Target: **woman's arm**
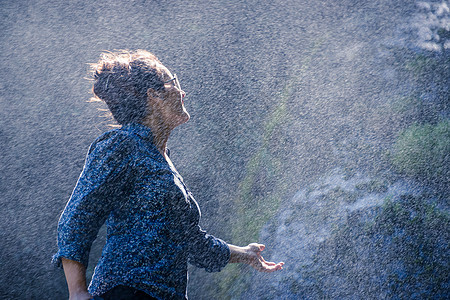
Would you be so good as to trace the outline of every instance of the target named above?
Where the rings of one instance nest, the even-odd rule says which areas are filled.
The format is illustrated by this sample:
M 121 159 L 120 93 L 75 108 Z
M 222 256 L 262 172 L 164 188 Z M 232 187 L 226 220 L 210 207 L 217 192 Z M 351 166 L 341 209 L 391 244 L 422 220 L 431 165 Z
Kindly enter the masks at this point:
M 89 254 L 92 242 L 94 241 L 101 226 L 122 197 L 127 193 L 126 186 L 130 179 L 133 160 L 130 149 L 134 147 L 133 141 L 128 140 L 126 136 L 117 134 L 106 138 L 102 138 L 92 144 L 89 150 L 84 167 L 69 201 L 58 223 L 58 251 L 53 257 L 53 263 L 64 269 L 70 295 L 70 299 L 92 299 L 86 288 L 86 267 L 88 263 Z
M 282 269 L 284 262 L 276 263 L 272 262 L 268 262 L 264 260 L 260 253 L 264 250 L 265 246 L 261 244 L 253 243 L 245 247 L 241 247 L 229 244 L 228 244 L 230 251 L 230 258 L 229 263 L 244 263 L 249 265 L 261 272 L 265 272 L 270 273 Z
M 86 270 L 85 266 L 81 263 L 70 259 L 62 258 L 62 263 L 69 291 L 69 300 L 83 300 L 92 299 L 92 296 L 88 292 L 86 286 Z
M 245 247 L 241 247 L 229 244 L 228 244 L 222 240 L 208 234 L 197 225 L 191 233 L 189 255 L 189 262 L 195 266 L 200 268 L 204 268 L 208 272 L 219 272 L 229 263 L 243 263 L 248 264 L 260 272 L 266 272 L 268 273 L 283 269 L 284 262 L 277 263 L 265 261 L 260 253 L 265 249 L 265 246 L 261 244 L 253 243 Z

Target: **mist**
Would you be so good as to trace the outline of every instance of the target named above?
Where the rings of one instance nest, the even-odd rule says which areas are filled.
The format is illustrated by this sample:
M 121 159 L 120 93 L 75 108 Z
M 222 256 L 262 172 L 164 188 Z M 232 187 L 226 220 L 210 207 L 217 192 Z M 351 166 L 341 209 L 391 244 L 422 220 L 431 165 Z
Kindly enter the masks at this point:
M 202 228 L 230 243 L 243 246 L 253 242 L 265 243 L 265 259 L 286 262 L 284 270 L 276 274 L 261 274 L 248 267 L 231 265 L 215 275 L 190 267 L 188 295 L 192 299 L 425 299 L 443 299 L 449 296 L 449 252 L 450 130 L 449 116 L 450 56 L 450 13 L 448 1 L 234 1 L 20 1 L 2 0 L 0 4 L 1 22 L 0 110 L 2 114 L 0 132 L 1 161 L 0 198 L 2 208 L 0 258 L 0 295 L 2 299 L 68 299 L 68 293 L 63 271 L 51 265 L 51 257 L 56 251 L 57 222 L 81 172 L 89 145 L 95 138 L 115 124 L 104 104 L 88 101 L 92 96 L 88 63 L 96 62 L 101 52 L 118 49 L 144 49 L 153 53 L 177 76 L 186 95 L 185 104 L 192 120 L 175 129 L 169 141 L 172 160 L 199 203 L 202 213 Z M 102 230 L 93 246 L 88 273 L 90 277 L 105 238 Z

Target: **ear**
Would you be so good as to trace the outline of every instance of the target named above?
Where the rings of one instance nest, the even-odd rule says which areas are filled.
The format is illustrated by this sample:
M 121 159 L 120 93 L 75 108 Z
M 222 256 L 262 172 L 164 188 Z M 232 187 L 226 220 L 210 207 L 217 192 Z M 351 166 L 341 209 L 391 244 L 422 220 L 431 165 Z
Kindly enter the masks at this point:
M 147 94 L 148 102 L 152 104 L 159 102 L 160 102 L 163 100 L 162 97 L 161 92 L 156 90 L 152 88 L 150 88 L 147 90 Z

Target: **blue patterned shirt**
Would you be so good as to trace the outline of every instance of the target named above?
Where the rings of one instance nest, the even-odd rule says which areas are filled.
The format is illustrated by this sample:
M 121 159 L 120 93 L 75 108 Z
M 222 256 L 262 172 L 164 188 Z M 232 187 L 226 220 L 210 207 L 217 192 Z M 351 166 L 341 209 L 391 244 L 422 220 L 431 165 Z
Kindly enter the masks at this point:
M 88 152 L 84 167 L 69 201 L 62 214 L 58 226 L 58 251 L 53 258 L 54 263 L 61 267 L 61 257 L 77 261 L 87 266 L 90 248 L 102 224 L 106 221 L 107 231 L 107 239 L 88 290 L 93 296 L 100 295 L 118 285 L 126 285 L 143 291 L 156 298 L 163 299 L 186 299 L 187 267 L 188 262 L 209 272 L 219 271 L 229 262 L 230 250 L 225 242 L 205 233 L 199 226 L 200 212 L 198 205 L 178 173 L 159 152 L 153 143 L 153 137 L 149 128 L 139 124 L 128 124 L 120 128 L 107 132 L 95 140 Z

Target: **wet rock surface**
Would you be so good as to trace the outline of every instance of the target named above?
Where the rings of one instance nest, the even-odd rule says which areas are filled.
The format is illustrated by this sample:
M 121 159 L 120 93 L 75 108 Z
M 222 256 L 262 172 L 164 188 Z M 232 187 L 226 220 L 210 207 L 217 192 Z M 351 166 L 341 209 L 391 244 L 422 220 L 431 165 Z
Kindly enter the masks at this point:
M 443 299 L 449 292 L 448 281 L 450 252 L 448 247 L 449 233 L 449 225 L 448 209 L 442 201 L 433 196 L 429 189 L 412 181 L 359 174 L 347 175 L 341 170 L 335 170 L 310 186 L 301 190 L 290 200 L 285 202 L 277 215 L 265 225 L 261 233 L 261 241 L 267 245 L 266 259 L 272 261 L 285 261 L 286 264 L 282 272 L 264 275 L 254 273 L 249 282 L 250 288 L 242 295 L 241 299 L 290 299 L 401 299 L 424 298 Z

